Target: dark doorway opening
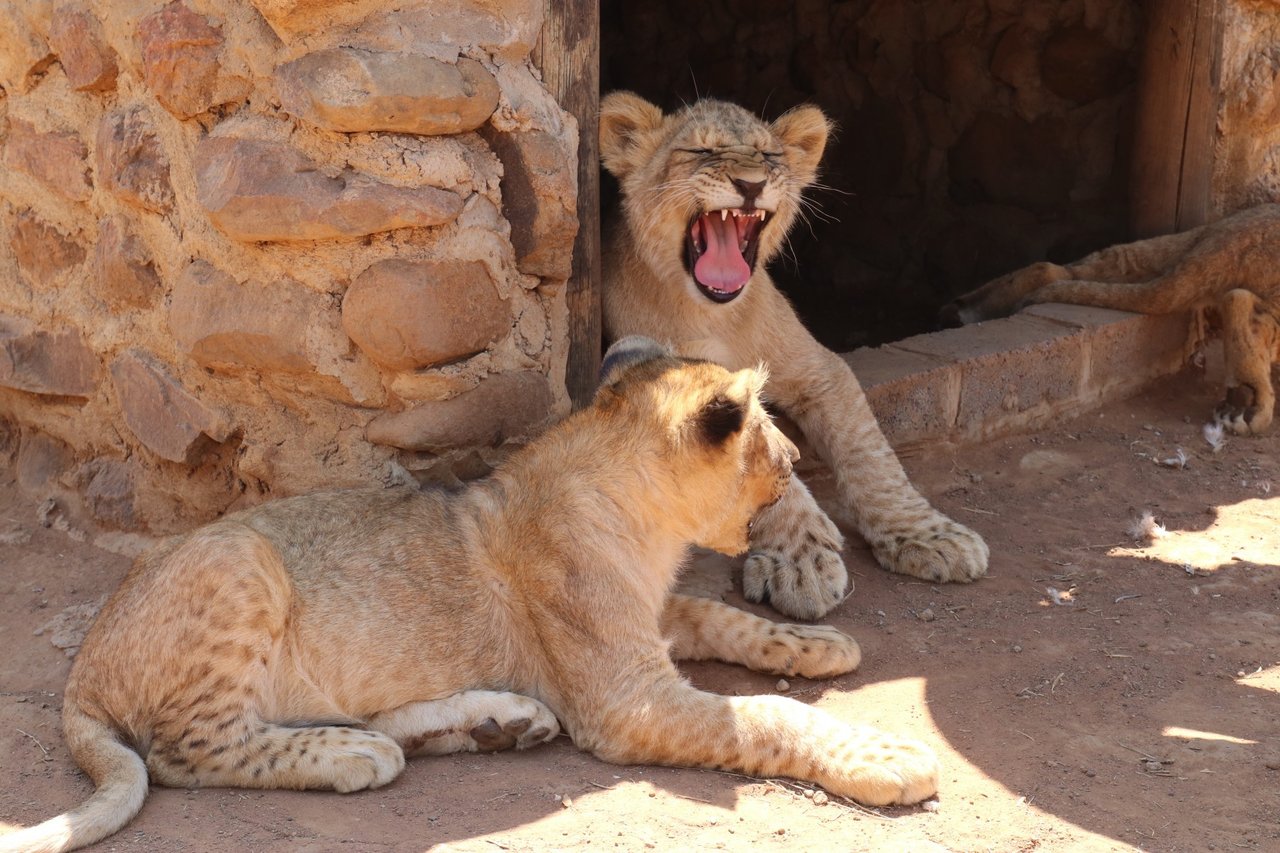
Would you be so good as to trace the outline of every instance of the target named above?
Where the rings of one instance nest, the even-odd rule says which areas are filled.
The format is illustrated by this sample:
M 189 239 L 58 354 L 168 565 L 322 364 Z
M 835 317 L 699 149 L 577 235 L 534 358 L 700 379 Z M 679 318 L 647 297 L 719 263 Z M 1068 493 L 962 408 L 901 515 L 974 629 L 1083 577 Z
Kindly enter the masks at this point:
M 823 344 L 842 351 L 935 329 L 937 309 L 956 295 L 1010 270 L 1039 259 L 1066 261 L 1126 238 L 1129 155 L 1141 12 L 1137 0 L 1101 0 L 1089 3 L 1004 0 L 807 0 L 791 4 L 772 0 L 651 0 L 645 3 L 601 0 L 601 90 L 632 89 L 670 111 L 702 95 L 736 101 L 770 120 L 798 102 L 818 104 L 840 127 L 824 158 L 823 187 L 809 191 L 822 213 L 794 229 L 786 255 L 774 261 L 770 271 Z M 605 178 L 604 204 L 617 190 Z

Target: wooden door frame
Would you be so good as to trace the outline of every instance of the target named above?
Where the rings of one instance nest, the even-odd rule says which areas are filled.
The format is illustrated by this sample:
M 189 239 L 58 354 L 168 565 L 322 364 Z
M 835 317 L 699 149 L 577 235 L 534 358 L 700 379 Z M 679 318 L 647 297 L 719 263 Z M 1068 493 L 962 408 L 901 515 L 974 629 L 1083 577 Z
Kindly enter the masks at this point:
M 1130 224 L 1133 238 L 1143 238 L 1187 230 L 1214 219 L 1212 191 L 1217 120 L 1221 99 L 1223 0 L 1145 0 L 1143 10 L 1146 20 L 1139 72 L 1130 187 Z
M 598 381 L 602 342 L 598 130 L 599 98 L 599 0 L 548 0 L 540 39 L 532 59 L 542 72 L 544 84 L 564 109 L 575 117 L 579 130 L 577 173 L 578 184 L 577 205 L 578 232 L 574 244 L 571 276 L 566 285 L 569 344 L 565 383 L 576 410 L 591 401 Z

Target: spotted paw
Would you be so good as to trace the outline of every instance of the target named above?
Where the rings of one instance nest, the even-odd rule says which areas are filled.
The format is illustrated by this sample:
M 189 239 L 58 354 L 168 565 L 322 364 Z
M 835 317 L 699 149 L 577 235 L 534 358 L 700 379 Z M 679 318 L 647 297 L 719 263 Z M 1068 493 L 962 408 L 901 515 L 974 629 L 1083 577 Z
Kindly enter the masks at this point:
M 832 627 L 781 624 L 774 626 L 768 638 L 763 638 L 757 661 L 753 662 L 752 668 L 773 674 L 814 678 L 829 678 L 856 670 L 861 660 L 860 648 L 852 638 Z
M 404 768 L 405 760 L 403 751 L 393 740 L 380 733 L 356 729 L 338 729 L 336 744 L 330 744 L 322 754 L 330 766 L 333 789 L 343 793 L 383 786 L 396 777 Z
M 1247 436 L 1260 434 L 1270 427 L 1273 413 L 1260 405 L 1254 388 L 1246 384 L 1228 387 L 1225 399 L 1215 408 L 1215 419 L 1226 429 L 1234 434 Z
M 918 741 L 864 728 L 858 743 L 843 750 L 842 763 L 830 781 L 823 780 L 822 784 L 834 792 L 871 806 L 907 805 L 919 802 L 935 794 L 937 790 L 939 763 L 935 753 L 926 745 Z
M 743 579 L 744 595 L 748 600 L 769 603 L 780 612 L 795 618 L 815 620 L 831 611 L 844 597 L 848 583 L 848 575 L 840 551 L 825 547 L 815 547 L 793 554 L 788 554 L 770 550 L 751 551 L 744 565 Z
M 468 734 L 474 743 L 475 751 L 490 752 L 513 748 L 524 749 L 549 741 L 559 734 L 559 724 L 552 712 L 537 700 L 517 694 L 502 694 L 498 706 L 487 709 L 493 713 L 470 728 Z
M 872 544 L 873 552 L 880 564 L 891 571 L 935 582 L 970 582 L 985 575 L 988 567 L 989 551 L 987 544 L 977 533 L 939 514 L 929 529 L 904 535 L 898 535 Z
M 748 600 L 769 603 L 780 612 L 796 618 L 815 619 L 831 611 L 845 596 L 850 583 L 841 553 L 843 538 L 839 530 L 813 500 L 805 487 L 796 480 L 784 499 L 761 515 L 753 531 L 750 552 L 745 562 L 743 576 L 744 595 Z

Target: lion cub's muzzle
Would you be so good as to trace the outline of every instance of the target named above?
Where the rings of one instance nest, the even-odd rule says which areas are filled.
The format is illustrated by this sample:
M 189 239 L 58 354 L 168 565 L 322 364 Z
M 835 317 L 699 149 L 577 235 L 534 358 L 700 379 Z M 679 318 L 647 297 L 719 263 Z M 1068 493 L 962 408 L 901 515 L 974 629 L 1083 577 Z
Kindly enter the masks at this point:
M 765 506 L 769 506 L 779 501 L 789 486 L 794 464 L 800 459 L 800 453 L 795 444 L 770 422 L 766 424 L 764 430 L 768 463 L 775 476 L 774 494 Z

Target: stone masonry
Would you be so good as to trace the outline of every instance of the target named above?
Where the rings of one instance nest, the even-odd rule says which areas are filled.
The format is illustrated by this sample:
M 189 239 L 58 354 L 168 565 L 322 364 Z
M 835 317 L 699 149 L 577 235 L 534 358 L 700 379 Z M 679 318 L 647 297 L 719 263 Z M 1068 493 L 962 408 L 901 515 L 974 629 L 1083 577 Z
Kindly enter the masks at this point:
M 0 0 L 0 256 L 0 464 L 13 464 L 19 486 L 41 501 L 51 499 L 72 525 L 160 533 L 182 529 L 242 505 L 319 488 L 464 478 L 483 473 L 503 452 L 569 409 L 563 378 L 568 338 L 564 291 L 576 228 L 576 123 L 545 90 L 530 59 L 545 14 L 542 0 L 134 0 Z

